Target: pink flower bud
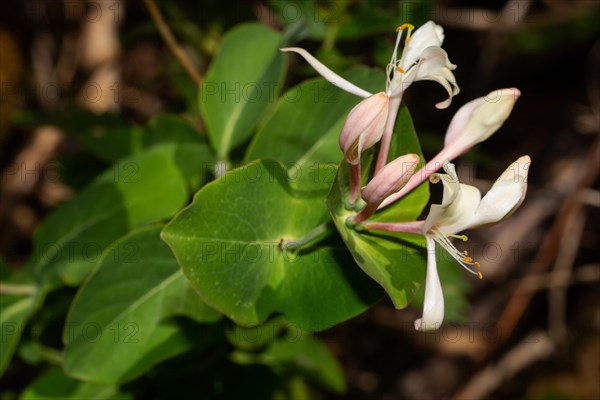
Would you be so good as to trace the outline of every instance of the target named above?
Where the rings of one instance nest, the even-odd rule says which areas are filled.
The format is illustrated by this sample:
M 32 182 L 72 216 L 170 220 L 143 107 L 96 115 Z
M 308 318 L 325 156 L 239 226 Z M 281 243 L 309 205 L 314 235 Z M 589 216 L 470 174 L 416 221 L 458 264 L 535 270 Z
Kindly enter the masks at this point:
M 379 92 L 363 100 L 350 111 L 340 135 L 340 146 L 344 154 L 346 160 L 351 164 L 355 165 L 359 163 L 361 153 L 375 144 L 381 139 L 388 115 L 389 109 L 389 97 L 383 92 Z
M 362 197 L 365 202 L 376 207 L 387 197 L 401 189 L 408 181 L 413 174 L 419 161 L 419 156 L 415 154 L 408 154 L 398 158 L 384 166 L 372 179 L 362 191 Z

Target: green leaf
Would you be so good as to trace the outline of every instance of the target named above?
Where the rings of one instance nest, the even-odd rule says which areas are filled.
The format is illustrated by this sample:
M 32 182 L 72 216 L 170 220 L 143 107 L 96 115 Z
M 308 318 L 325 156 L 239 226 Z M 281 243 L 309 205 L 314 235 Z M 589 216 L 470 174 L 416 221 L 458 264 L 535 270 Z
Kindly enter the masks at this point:
M 21 393 L 19 400 L 118 400 L 124 400 L 132 398 L 130 396 L 119 392 L 118 386 L 92 383 L 78 381 L 68 377 L 58 368 L 51 368 L 40 376 Z
M 283 313 L 289 322 L 307 330 L 324 329 L 360 313 L 380 298 L 381 294 L 376 285 L 364 278 L 353 262 L 347 250 L 334 239 L 326 245 L 310 247 L 298 253 L 290 250 L 284 243 L 303 237 L 317 226 L 330 220 L 324 200 L 336 168 L 330 166 L 316 167 L 292 180 L 281 163 L 260 159 L 232 172 L 208 184 L 196 194 L 193 203 L 176 216 L 163 231 L 163 237 L 175 254 L 186 275 L 206 303 L 222 312 L 238 324 L 247 326 L 262 323 L 273 313 Z
M 225 36 L 218 53 L 211 65 L 199 90 L 199 100 L 201 115 L 206 124 L 209 138 L 220 160 L 226 158 L 231 149 L 247 140 L 266 108 L 276 100 L 276 96 L 281 87 L 281 82 L 284 71 L 284 58 L 279 50 L 281 39 L 281 35 L 259 24 L 243 24 L 235 28 Z
M 291 326 L 284 318 L 278 317 L 256 326 L 246 327 L 235 325 L 226 331 L 226 336 L 229 342 L 237 348 L 245 350 L 254 350 L 262 348 L 279 336 L 282 330 L 291 328 Z
M 298 373 L 325 388 L 340 394 L 345 392 L 346 386 L 344 376 L 340 364 L 321 341 L 314 337 L 300 333 L 299 335 L 295 334 L 291 334 L 284 337 L 273 342 L 259 358 L 260 362 L 273 367 L 277 370 L 283 368 L 288 371 Z
M 191 347 L 194 342 L 188 336 L 175 316 L 182 316 L 190 318 L 197 322 L 215 322 L 220 315 L 203 303 L 186 280 L 170 250 L 160 239 L 160 226 L 142 228 L 119 240 L 102 255 L 98 269 L 78 292 L 68 316 L 63 335 L 65 346 L 64 370 L 71 376 L 96 382 L 109 383 L 125 382 L 142 374 L 158 362 L 183 352 Z M 193 339 L 202 343 L 202 335 Z
M 171 143 L 176 144 L 175 161 L 177 167 L 188 182 L 188 184 L 192 191 L 198 190 L 206 180 L 209 172 L 213 172 L 215 163 L 214 156 L 206 140 L 191 123 L 178 116 L 166 114 L 162 114 L 153 118 L 149 123 L 146 135 L 144 137 L 144 147 L 150 147 L 156 145 Z
M 0 377 L 6 368 L 18 343 L 26 323 L 36 307 L 36 297 L 33 295 L 11 295 L 3 294 L 0 297 Z
M 369 232 L 359 232 L 346 226 L 345 220 L 356 212 L 344 209 L 343 201 L 350 193 L 349 183 L 350 167 L 344 160 L 339 169 L 327 201 L 328 206 L 337 228 L 356 261 L 367 274 L 382 286 L 391 298 L 396 308 L 406 307 L 425 276 L 425 263 L 424 238 L 418 235 L 402 234 L 384 234 Z M 392 222 L 413 221 L 418 217 L 427 203 L 429 197 L 428 182 L 421 185 L 399 201 L 378 212 L 371 220 Z M 389 158 L 394 159 L 402 154 L 413 153 L 419 154 L 422 158 L 419 168 L 423 165 L 423 158 L 410 116 L 406 107 L 402 106 L 399 112 Z M 370 168 L 364 167 L 363 181 L 364 185 L 371 173 Z M 371 157 L 364 157 L 364 165 L 368 167 Z
M 349 111 L 363 99 L 337 88 L 323 78 L 315 78 L 304 82 L 285 93 L 280 99 L 274 112 L 253 140 L 245 156 L 246 162 L 265 157 L 277 159 L 288 165 L 294 164 L 294 168 L 302 168 L 308 165 L 319 163 L 339 163 L 343 157 L 338 142 L 340 133 Z M 356 66 L 343 76 L 358 86 L 372 92 L 382 91 L 386 76 L 379 71 Z
M 170 217 L 185 204 L 187 197 L 186 184 L 175 164 L 175 146 L 161 146 L 122 160 L 100 176 L 73 199 L 50 214 L 40 226 L 35 236 L 34 254 L 30 264 L 38 277 L 49 288 L 60 284 L 77 285 L 88 275 L 101 253 L 111 242 L 137 227 Z

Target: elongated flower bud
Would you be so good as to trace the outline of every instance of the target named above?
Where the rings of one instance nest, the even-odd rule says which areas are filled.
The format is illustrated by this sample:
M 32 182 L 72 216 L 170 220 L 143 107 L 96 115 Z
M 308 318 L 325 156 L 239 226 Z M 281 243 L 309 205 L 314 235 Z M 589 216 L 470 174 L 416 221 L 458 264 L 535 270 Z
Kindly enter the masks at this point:
M 510 114 L 521 93 L 517 88 L 509 88 L 507 89 L 501 89 L 491 92 L 487 96 L 476 99 L 466 104 L 456 113 L 451 122 L 446 133 L 445 140 L 445 147 L 452 147 L 456 148 L 453 155 L 458 155 L 475 145 L 487 139 L 500 128 Z
M 401 189 L 407 183 L 414 172 L 419 161 L 419 156 L 415 154 L 407 154 L 396 159 L 383 167 L 371 180 L 365 187 L 362 192 L 362 198 L 368 204 L 353 218 L 352 223 L 356 224 L 364 221 L 374 214 L 381 203 L 385 198 Z
M 446 132 L 444 148 L 426 164 L 423 168 L 416 172 L 404 188 L 383 201 L 381 207 L 384 207 L 394 202 L 415 188 L 437 171 L 445 162 L 453 160 L 477 144 L 487 139 L 501 127 L 510 114 L 521 93 L 517 88 L 508 88 L 494 91 L 485 96 L 474 100 L 462 106 L 454 116 Z
M 362 101 L 351 110 L 342 129 L 339 142 L 341 148 L 348 163 L 355 165 L 359 163 L 361 153 L 375 144 L 380 140 L 387 120 L 389 109 L 389 98 L 383 91 L 367 98 Z
M 413 174 L 419 161 L 419 156 L 415 154 L 408 154 L 398 158 L 384 166 L 380 171 L 365 187 L 362 192 L 362 197 L 365 202 L 376 207 L 387 197 L 401 189 L 408 181 Z

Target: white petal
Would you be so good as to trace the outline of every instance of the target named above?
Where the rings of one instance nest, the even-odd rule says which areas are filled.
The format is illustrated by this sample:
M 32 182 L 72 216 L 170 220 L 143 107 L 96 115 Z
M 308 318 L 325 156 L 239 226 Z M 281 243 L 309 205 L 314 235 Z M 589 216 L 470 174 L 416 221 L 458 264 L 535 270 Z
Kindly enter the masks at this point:
M 426 80 L 432 80 L 438 82 L 447 90 L 449 98 L 445 101 L 439 103 L 435 106 L 440 109 L 446 108 L 450 105 L 453 96 L 457 95 L 460 91 L 452 71 L 457 67 L 449 61 L 447 53 L 439 47 L 429 47 L 424 51 L 420 60 L 415 67 L 414 78 L 415 81 Z
M 481 200 L 481 194 L 478 189 L 470 185 L 460 184 L 453 164 L 445 162 L 444 168 L 447 173 L 440 175 L 444 187 L 442 204 L 435 204 L 430 207 L 430 211 L 423 226 L 424 233 L 428 232 L 432 226 L 437 226 L 447 234 L 453 234 L 461 232 L 469 227 L 472 223 L 475 212 L 479 205 Z
M 499 222 L 514 212 L 522 202 L 525 196 L 527 189 L 527 178 L 529 166 L 531 162 L 529 156 L 523 156 L 509 166 L 501 176 L 497 180 L 482 200 L 475 213 L 474 219 L 472 221 L 472 227 L 476 227 Z
M 322 76 L 334 85 L 354 95 L 365 98 L 371 96 L 372 94 L 358 87 L 335 73 L 319 61 L 304 49 L 295 47 L 291 48 L 282 48 L 281 51 L 286 52 L 294 52 L 300 55 Z
M 441 47 L 444 39 L 443 28 L 432 21 L 429 21 L 417 29 L 411 37 L 404 50 L 401 67 L 406 71 L 416 62 L 420 59 L 423 51 L 427 48 L 433 46 Z
M 431 238 L 426 236 L 427 246 L 427 270 L 423 312 L 423 316 L 415 321 L 415 329 L 421 331 L 436 330 L 441 326 L 444 316 L 444 301 L 442 288 L 437 269 L 435 254 L 435 241 Z

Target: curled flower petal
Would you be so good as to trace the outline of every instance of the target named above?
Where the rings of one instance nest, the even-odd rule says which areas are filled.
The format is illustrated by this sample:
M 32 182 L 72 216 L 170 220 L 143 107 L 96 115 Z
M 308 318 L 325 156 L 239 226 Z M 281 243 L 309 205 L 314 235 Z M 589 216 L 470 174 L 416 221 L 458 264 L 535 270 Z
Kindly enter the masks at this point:
M 435 253 L 435 242 L 431 237 L 426 237 L 427 247 L 427 272 L 426 276 L 423 312 L 422 318 L 415 320 L 415 329 L 421 331 L 437 330 L 441 325 L 444 317 L 444 300 L 442 288 L 437 269 Z
M 372 95 L 372 94 L 358 87 L 335 73 L 319 61 L 308 52 L 301 48 L 294 47 L 290 48 L 282 48 L 281 51 L 286 52 L 294 52 L 302 56 L 317 72 L 331 83 L 345 91 L 360 97 L 366 98 Z
M 419 156 L 415 154 L 409 154 L 399 157 L 382 168 L 371 180 L 365 187 L 362 192 L 362 198 L 372 207 L 376 208 L 386 197 L 395 192 L 405 185 L 408 180 L 413 173 L 419 161 Z
M 384 92 L 380 92 L 369 97 L 363 100 L 351 110 L 346 120 L 341 132 L 339 142 L 341 148 L 347 161 L 351 164 L 358 164 L 360 159 L 360 154 L 365 150 L 371 147 L 381 139 L 389 111 L 389 98 Z
M 403 59 L 401 67 L 406 71 L 420 59 L 423 51 L 427 48 L 432 46 L 441 47 L 444 37 L 443 28 L 432 21 L 429 21 L 418 28 L 410 38 L 404 49 Z
M 445 88 L 448 93 L 448 99 L 435 105 L 439 109 L 443 109 L 448 107 L 452 100 L 453 96 L 457 95 L 460 91 L 455 78 L 452 72 L 457 67 L 449 61 L 447 53 L 441 47 L 429 47 L 423 51 L 417 65 L 410 70 L 405 78 L 408 84 L 412 81 L 432 80 L 438 82 Z
M 433 226 L 441 227 L 445 233 L 450 234 L 461 232 L 469 227 L 479 204 L 481 199 L 481 194 L 477 188 L 469 185 L 460 184 L 453 164 L 446 162 L 444 165 L 445 174 L 438 175 L 444 186 L 442 204 L 435 204 L 430 207 L 430 211 L 423 226 L 424 233 L 430 231 Z

